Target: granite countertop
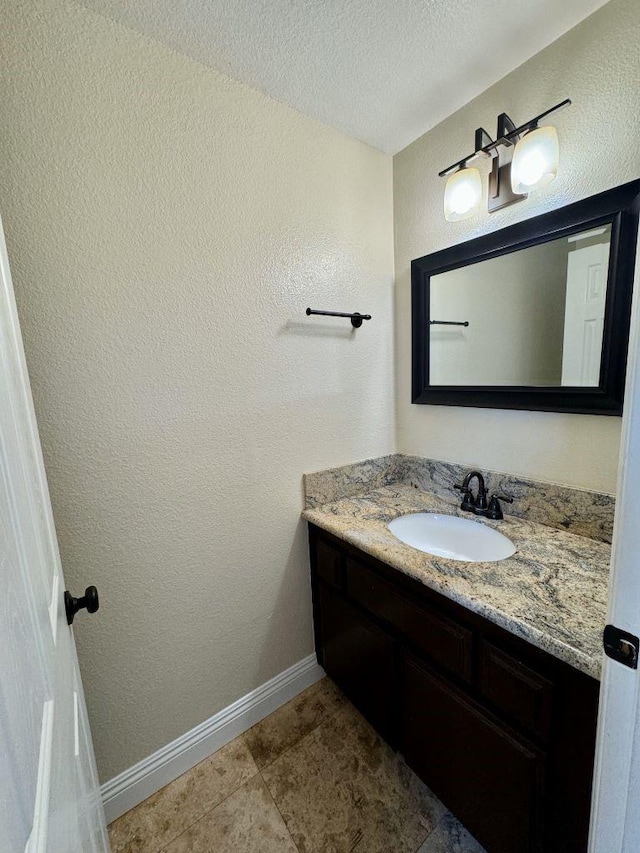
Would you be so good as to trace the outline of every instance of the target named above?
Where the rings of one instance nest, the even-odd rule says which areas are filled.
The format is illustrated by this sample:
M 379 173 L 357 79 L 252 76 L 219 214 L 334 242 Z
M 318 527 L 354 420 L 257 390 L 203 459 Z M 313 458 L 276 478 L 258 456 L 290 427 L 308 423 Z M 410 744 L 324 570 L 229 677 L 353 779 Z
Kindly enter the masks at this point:
M 303 511 L 305 519 L 451 599 L 589 675 L 600 678 L 602 651 L 602 631 L 605 624 L 611 545 L 524 519 L 506 515 L 503 521 L 480 521 L 501 531 L 511 539 L 517 550 L 512 557 L 494 563 L 472 563 L 431 556 L 400 542 L 387 528 L 388 522 L 401 515 L 416 512 L 441 512 L 473 519 L 456 504 L 406 484 L 394 484 Z

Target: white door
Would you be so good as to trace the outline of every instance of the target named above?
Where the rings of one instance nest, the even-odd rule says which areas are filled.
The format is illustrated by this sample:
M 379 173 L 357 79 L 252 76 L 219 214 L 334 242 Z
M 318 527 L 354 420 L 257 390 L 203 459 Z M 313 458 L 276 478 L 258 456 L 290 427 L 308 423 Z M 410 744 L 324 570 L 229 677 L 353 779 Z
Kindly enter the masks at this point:
M 568 258 L 565 318 L 562 363 L 562 386 L 599 387 L 599 382 L 609 258 L 609 241 L 570 251 Z
M 604 656 L 599 719 L 589 853 L 639 853 L 640 842 L 640 671 Z M 640 283 L 637 272 L 626 383 L 620 463 L 607 622 L 640 638 L 640 509 L 638 505 L 638 484 L 640 480 L 640 309 L 639 298 Z
M 12 287 L 5 242 L 0 221 L 0 806 L 0 852 L 11 853 L 104 853 L 109 849 L 72 630 L 67 623 L 64 604 L 65 590 Z M 87 618 L 83 610 L 77 618 Z

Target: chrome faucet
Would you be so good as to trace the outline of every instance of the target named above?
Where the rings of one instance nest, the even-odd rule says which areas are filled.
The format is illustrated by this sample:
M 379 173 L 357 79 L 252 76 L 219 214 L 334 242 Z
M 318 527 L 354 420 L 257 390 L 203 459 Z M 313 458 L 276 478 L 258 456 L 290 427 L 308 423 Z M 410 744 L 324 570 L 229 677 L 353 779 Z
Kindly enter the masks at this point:
M 500 504 L 500 500 L 513 504 L 513 498 L 492 494 L 489 503 L 487 503 L 487 493 L 483 476 L 479 471 L 473 470 L 465 475 L 462 484 L 455 484 L 454 488 L 462 492 L 461 510 L 479 515 L 495 520 L 503 519 L 503 513 Z M 478 484 L 476 497 L 474 497 L 469 484 L 475 478 Z

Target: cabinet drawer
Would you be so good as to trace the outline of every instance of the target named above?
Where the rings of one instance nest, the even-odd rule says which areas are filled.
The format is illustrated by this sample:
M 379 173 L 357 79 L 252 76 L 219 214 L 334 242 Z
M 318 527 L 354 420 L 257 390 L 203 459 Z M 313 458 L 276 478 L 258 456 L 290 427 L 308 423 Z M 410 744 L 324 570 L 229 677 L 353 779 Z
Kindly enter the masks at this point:
M 461 692 L 424 669 L 419 663 L 408 656 L 405 662 L 403 684 L 402 750 L 408 764 L 490 853 L 542 853 L 544 832 L 542 815 L 545 793 L 545 758 L 542 752 L 516 738 L 495 722 Z
M 316 550 L 317 570 L 318 576 L 331 585 L 338 589 L 342 588 L 342 568 L 343 556 L 339 549 L 319 538 L 316 544 Z
M 551 682 L 515 658 L 482 639 L 480 647 L 480 689 L 483 696 L 498 709 L 532 733 L 543 739 L 547 739 L 550 733 L 551 717 L 551 706 L 553 686 Z
M 346 574 L 347 592 L 351 598 L 376 616 L 383 619 L 392 625 L 430 659 L 466 681 L 471 679 L 473 634 L 470 630 L 426 606 L 412 603 L 396 590 L 394 586 L 354 560 L 346 559 Z

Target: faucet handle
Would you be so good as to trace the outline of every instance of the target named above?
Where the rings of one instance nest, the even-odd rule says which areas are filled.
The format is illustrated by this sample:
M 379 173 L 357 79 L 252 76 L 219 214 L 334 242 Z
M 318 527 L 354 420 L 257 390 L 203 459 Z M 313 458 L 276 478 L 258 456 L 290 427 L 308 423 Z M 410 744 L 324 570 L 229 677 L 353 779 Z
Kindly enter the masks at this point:
M 462 492 L 463 497 L 461 502 L 460 508 L 465 511 L 473 511 L 475 505 L 474 502 L 471 491 L 468 487 L 461 484 L 454 484 L 454 488 Z
M 493 520 L 500 520 L 504 518 L 500 502 L 501 501 L 509 503 L 513 503 L 513 498 L 496 494 L 492 494 L 490 500 L 486 513 L 486 517 Z

